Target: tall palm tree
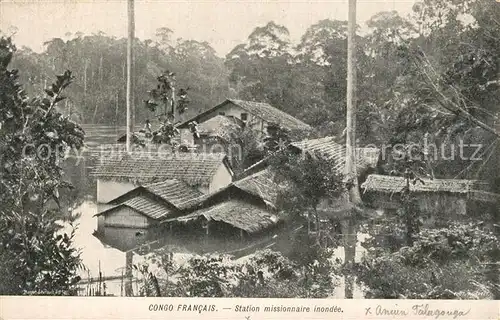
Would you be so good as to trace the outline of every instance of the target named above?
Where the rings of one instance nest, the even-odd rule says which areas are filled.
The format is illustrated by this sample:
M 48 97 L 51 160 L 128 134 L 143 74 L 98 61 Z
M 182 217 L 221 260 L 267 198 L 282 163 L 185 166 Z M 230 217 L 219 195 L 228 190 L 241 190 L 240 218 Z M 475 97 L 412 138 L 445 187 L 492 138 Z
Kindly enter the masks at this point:
M 351 205 L 352 209 L 351 216 L 345 222 L 344 235 L 345 263 L 353 263 L 355 258 L 355 250 L 357 238 L 353 219 L 356 209 L 362 204 L 358 186 L 356 164 L 356 140 L 355 136 L 356 130 L 356 46 L 355 38 L 356 34 L 356 0 L 349 0 L 348 17 L 348 46 L 347 69 L 347 97 L 346 128 L 346 153 L 345 170 L 348 193 L 347 198 Z M 350 277 L 346 277 L 345 290 L 345 298 L 353 298 L 353 279 Z

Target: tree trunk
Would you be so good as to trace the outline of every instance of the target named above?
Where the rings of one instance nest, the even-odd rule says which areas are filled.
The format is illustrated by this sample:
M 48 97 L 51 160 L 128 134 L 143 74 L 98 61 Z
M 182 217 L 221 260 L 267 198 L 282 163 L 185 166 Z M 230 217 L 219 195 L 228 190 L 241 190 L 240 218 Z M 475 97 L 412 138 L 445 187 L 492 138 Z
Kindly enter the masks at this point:
M 84 71 L 83 77 L 84 87 L 84 97 L 86 97 L 87 89 L 87 72 L 88 64 L 88 60 L 85 60 Z
M 99 78 L 100 84 L 102 87 L 103 77 L 103 58 L 102 53 L 100 57 L 99 68 Z
M 171 92 L 171 106 L 172 118 L 172 123 L 175 124 L 176 122 L 177 117 L 176 116 L 176 110 L 175 93 L 175 87 L 172 87 Z
M 307 221 L 308 233 L 308 237 L 310 236 L 311 230 L 310 214 L 308 211 L 307 217 Z
M 345 256 L 344 263 L 349 266 L 351 266 L 355 263 L 355 259 L 357 239 L 357 227 L 355 222 L 351 218 L 346 220 L 342 221 L 343 247 L 344 245 Z M 353 298 L 354 285 L 355 277 L 347 274 L 345 277 L 345 287 L 344 298 L 349 299 Z
M 361 199 L 358 187 L 358 183 L 356 163 L 356 41 L 356 0 L 349 0 L 348 17 L 348 46 L 347 69 L 347 96 L 346 125 L 346 146 L 345 177 L 348 195 L 347 199 L 353 206 L 351 217 L 355 214 L 356 208 L 361 205 Z M 355 224 L 352 218 L 348 217 L 343 229 L 345 257 L 344 264 L 351 265 L 354 263 L 356 242 Z M 345 299 L 353 299 L 354 278 L 350 276 L 345 276 Z
M 98 102 L 97 104 L 96 102 L 94 111 L 92 121 L 92 123 L 94 123 L 95 125 L 96 121 L 95 122 L 96 118 L 98 109 Z
M 119 94 L 117 91 L 116 95 L 115 108 L 115 124 L 119 123 L 118 122 L 119 103 Z
M 320 219 L 318 211 L 315 208 L 314 214 L 315 214 L 316 232 L 316 239 L 318 244 L 320 244 Z
M 356 34 L 356 0 L 349 0 L 348 40 L 347 79 L 347 103 L 346 118 L 347 122 L 346 127 L 346 153 L 345 172 L 348 185 L 349 199 L 353 204 L 358 205 L 361 203 L 361 199 L 358 187 L 356 161 L 356 44 L 355 40 Z
M 126 81 L 126 62 L 124 62 L 122 66 L 122 77 L 123 81 Z

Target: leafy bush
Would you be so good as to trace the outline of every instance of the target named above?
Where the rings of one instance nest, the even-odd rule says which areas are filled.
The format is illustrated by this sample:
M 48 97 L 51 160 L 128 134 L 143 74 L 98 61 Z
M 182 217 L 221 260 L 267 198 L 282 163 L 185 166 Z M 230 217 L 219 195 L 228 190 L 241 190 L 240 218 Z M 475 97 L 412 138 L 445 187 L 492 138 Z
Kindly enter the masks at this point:
M 445 264 L 451 260 L 472 260 L 476 263 L 488 262 L 491 251 L 495 250 L 498 246 L 498 238 L 491 232 L 483 230 L 477 225 L 469 224 L 465 225 L 453 224 L 449 228 L 431 229 L 427 229 L 420 232 L 414 245 L 408 248 L 402 248 L 400 251 L 405 259 L 407 264 L 413 264 L 419 266 L 424 266 L 433 261 L 441 265 Z
M 255 253 L 245 261 L 232 260 L 230 256 L 220 255 L 210 255 L 193 257 L 184 265 L 171 273 L 168 280 L 164 276 L 158 276 L 157 280 L 161 287 L 160 294 L 164 296 L 209 297 L 242 297 L 263 298 L 267 297 L 278 298 L 324 298 L 331 295 L 335 287 L 336 282 L 335 271 L 335 264 L 329 260 L 330 255 L 325 255 L 307 265 L 301 265 L 290 260 L 280 253 L 268 250 Z M 146 280 L 143 292 L 151 294 L 155 280 L 150 277 L 147 271 L 143 273 Z M 166 264 L 161 259 L 152 259 L 162 267 Z
M 396 254 L 390 254 L 366 261 L 360 267 L 358 282 L 359 280 L 369 288 L 366 297 L 380 299 L 403 299 L 407 298 L 414 299 L 470 299 L 489 298 L 489 289 L 484 285 L 484 277 L 480 276 L 481 267 L 462 261 L 451 261 L 441 266 L 432 261 L 424 267 L 420 267 L 405 263 L 401 257 Z
M 72 240 L 74 236 L 74 228 L 69 235 L 61 231 L 60 226 L 54 223 L 58 212 L 46 211 L 42 213 L 25 212 L 21 214 L 13 212 L 4 212 L 0 222 L 0 241 L 2 248 L 0 255 L 1 274 L 0 293 L 5 294 L 71 295 L 77 293 L 74 291 L 76 283 L 80 280 L 76 270 L 82 266 L 78 250 L 72 247 Z
M 486 267 L 492 250 L 497 250 L 498 240 L 494 234 L 473 224 L 465 225 L 453 224 L 448 228 L 422 230 L 417 236 L 412 247 L 403 247 L 395 252 L 377 249 L 370 250 L 368 255 L 357 267 L 358 281 L 363 283 L 369 288 L 367 296 L 373 298 L 455 299 L 470 299 L 491 298 L 492 284 L 488 284 Z
M 65 153 L 71 147 L 80 148 L 83 144 L 84 132 L 80 127 L 58 112 L 56 107 L 57 103 L 65 99 L 62 92 L 73 80 L 70 70 L 58 76 L 56 81 L 44 91 L 46 96 L 32 99 L 27 96 L 18 80 L 19 76 L 17 70 L 7 69 L 12 57 L 16 50 L 10 39 L 0 38 L 0 239 L 0 294 L 44 294 L 61 295 L 74 294 L 74 286 L 79 279 L 75 272 L 81 265 L 78 251 L 71 247 L 74 230 L 68 235 L 57 221 L 71 219 L 61 213 L 59 191 L 67 189 L 70 185 L 62 180 L 61 163 Z

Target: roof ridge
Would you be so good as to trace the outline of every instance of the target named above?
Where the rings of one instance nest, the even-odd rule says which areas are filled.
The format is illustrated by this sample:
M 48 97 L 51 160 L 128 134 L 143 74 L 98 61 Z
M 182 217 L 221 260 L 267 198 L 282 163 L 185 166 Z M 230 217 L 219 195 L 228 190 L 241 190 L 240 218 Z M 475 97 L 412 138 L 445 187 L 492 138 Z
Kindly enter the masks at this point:
M 232 182 L 232 184 L 239 182 L 245 181 L 257 176 L 263 175 L 266 172 L 270 172 L 269 168 L 265 168 L 265 169 L 258 171 L 250 175 L 244 177 L 238 180 Z
M 425 181 L 445 181 L 464 182 L 472 182 L 483 183 L 487 183 L 486 181 L 477 179 L 464 179 L 444 178 L 435 178 L 433 179 L 424 177 L 422 178 L 418 178 Z M 390 175 L 376 174 L 369 174 L 367 178 L 371 176 L 375 178 L 381 177 L 386 178 L 398 178 L 405 179 L 405 177 L 401 176 Z
M 144 188 L 148 188 L 159 185 L 166 184 L 167 182 L 171 182 L 171 184 L 177 183 L 181 183 L 182 181 L 179 180 L 174 178 L 170 178 L 168 179 L 163 180 L 165 181 L 161 181 L 150 183 L 144 184 L 143 186 Z
M 266 102 L 251 100 L 234 99 L 226 99 L 232 102 L 236 101 L 239 102 L 247 102 L 251 103 L 262 104 L 270 106 L 274 108 L 270 103 Z

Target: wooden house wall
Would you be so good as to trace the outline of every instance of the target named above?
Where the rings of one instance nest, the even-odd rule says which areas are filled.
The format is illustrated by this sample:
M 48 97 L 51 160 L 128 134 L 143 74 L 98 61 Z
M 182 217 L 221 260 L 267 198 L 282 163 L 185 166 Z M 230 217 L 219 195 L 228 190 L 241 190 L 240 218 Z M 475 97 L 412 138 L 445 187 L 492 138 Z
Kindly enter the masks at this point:
M 259 242 L 271 237 L 275 234 L 280 232 L 282 225 L 273 228 L 267 229 L 255 234 L 250 234 L 226 223 L 218 221 L 210 221 L 208 234 L 202 223 L 205 218 L 200 218 L 199 220 L 184 224 L 184 223 L 173 224 L 171 227 L 164 228 L 161 237 L 166 244 L 185 250 L 201 254 L 206 253 L 238 251 Z
M 232 103 L 228 103 L 223 106 L 217 109 L 207 117 L 204 121 L 209 118 L 218 115 L 223 112 L 225 116 L 231 117 L 231 116 L 241 120 L 241 114 L 246 112 L 247 116 L 247 123 L 252 124 L 252 129 L 260 131 L 264 131 L 266 127 L 267 123 L 263 120 L 250 113 L 244 109 L 239 106 Z
M 155 240 L 151 233 L 149 229 L 138 228 L 134 228 L 112 227 L 108 226 L 104 228 L 102 236 L 106 244 L 118 249 L 124 251 L 130 250 L 136 248 L 141 245 Z
M 467 214 L 467 210 L 470 202 L 466 199 L 466 195 L 460 195 L 441 193 L 430 194 L 428 193 L 418 193 L 414 195 L 417 199 L 418 206 L 426 223 L 432 224 L 440 220 L 459 219 Z M 395 211 L 402 207 L 401 198 L 399 194 L 392 194 L 372 192 L 369 192 L 364 195 L 364 200 L 375 208 L 381 208 L 387 211 Z
M 467 206 L 466 195 L 462 196 L 447 194 L 436 193 L 434 194 L 424 194 L 418 196 L 418 203 L 420 208 L 422 212 L 428 212 L 429 214 L 438 216 L 440 215 L 448 217 L 461 216 L 465 215 Z
M 118 207 L 105 215 L 104 227 L 119 227 L 142 228 L 146 228 L 150 226 L 151 222 L 149 218 L 129 207 L 122 206 Z
M 104 232 L 105 224 L 105 217 L 102 215 L 101 215 L 97 217 L 97 232 L 102 234 Z
M 197 139 L 194 139 L 194 144 L 197 145 L 199 151 L 205 153 L 222 153 L 226 152 L 226 142 L 220 137 L 208 135 L 204 135 Z

